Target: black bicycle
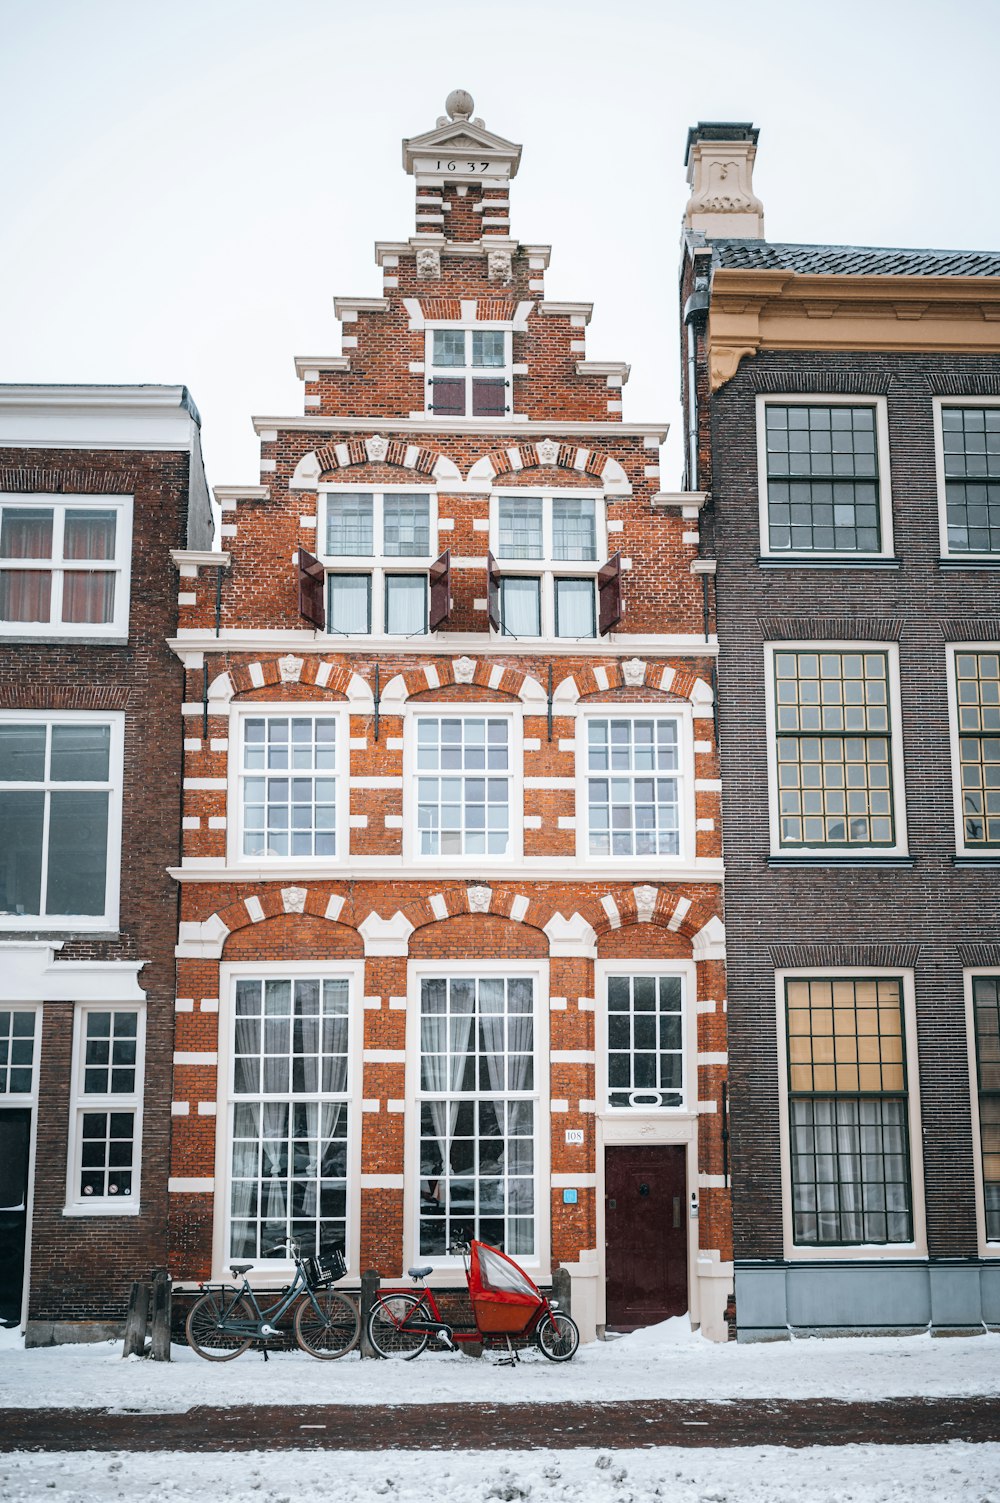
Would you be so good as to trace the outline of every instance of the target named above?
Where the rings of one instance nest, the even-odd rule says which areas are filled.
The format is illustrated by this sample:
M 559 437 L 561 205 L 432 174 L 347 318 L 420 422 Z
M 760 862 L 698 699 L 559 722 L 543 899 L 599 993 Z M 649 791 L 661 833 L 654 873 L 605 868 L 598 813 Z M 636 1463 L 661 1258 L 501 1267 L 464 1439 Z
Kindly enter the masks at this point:
M 299 1244 L 290 1238 L 270 1249 L 270 1257 L 286 1248 L 295 1262 L 295 1277 L 274 1302 L 264 1307 L 246 1277 L 251 1263 L 234 1263 L 229 1266 L 235 1279 L 243 1276 L 240 1287 L 201 1285 L 204 1292 L 190 1310 L 184 1327 L 190 1347 L 207 1361 L 230 1361 L 248 1349 L 254 1341 L 267 1342 L 284 1335 L 277 1323 L 297 1301 L 292 1329 L 299 1348 L 322 1361 L 340 1358 L 355 1348 L 361 1334 L 358 1308 L 348 1296 L 330 1287 L 347 1272 L 344 1257 L 338 1248 L 321 1248 L 318 1257 L 301 1257 Z M 272 1290 L 260 1297 L 267 1299 Z

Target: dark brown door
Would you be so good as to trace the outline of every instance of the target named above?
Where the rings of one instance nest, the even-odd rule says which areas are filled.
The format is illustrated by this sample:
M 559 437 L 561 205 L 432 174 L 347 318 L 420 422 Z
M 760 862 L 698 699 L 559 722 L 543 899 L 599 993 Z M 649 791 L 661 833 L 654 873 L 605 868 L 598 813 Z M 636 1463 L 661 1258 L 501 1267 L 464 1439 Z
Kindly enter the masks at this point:
M 630 1330 L 685 1313 L 688 1307 L 687 1251 L 688 1221 L 684 1147 L 676 1146 L 638 1146 L 606 1148 L 606 1229 L 607 1325 L 609 1329 Z
M 23 1284 L 30 1132 L 30 1109 L 0 1110 L 0 1325 L 20 1322 Z

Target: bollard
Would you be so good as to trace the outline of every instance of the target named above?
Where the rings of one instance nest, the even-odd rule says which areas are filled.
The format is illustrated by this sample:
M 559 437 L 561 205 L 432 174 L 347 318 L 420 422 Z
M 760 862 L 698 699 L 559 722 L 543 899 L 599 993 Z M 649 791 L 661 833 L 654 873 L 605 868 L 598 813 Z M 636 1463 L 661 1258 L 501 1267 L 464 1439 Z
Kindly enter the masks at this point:
M 363 1274 L 361 1281 L 360 1302 L 361 1334 L 360 1349 L 362 1358 L 372 1358 L 376 1355 L 372 1349 L 368 1339 L 368 1318 L 375 1296 L 380 1284 L 380 1274 L 375 1270 L 369 1270 Z
M 126 1321 L 122 1356 L 145 1355 L 145 1345 L 150 1299 L 150 1287 L 148 1281 L 138 1280 L 132 1283 L 130 1294 Z
M 166 1269 L 158 1269 L 153 1272 L 151 1298 L 151 1358 L 156 1361 L 171 1361 L 172 1284 L 169 1274 Z
M 559 1266 L 552 1273 L 552 1296 L 559 1303 L 559 1308 L 567 1314 L 572 1316 L 572 1279 L 570 1273 L 565 1267 Z

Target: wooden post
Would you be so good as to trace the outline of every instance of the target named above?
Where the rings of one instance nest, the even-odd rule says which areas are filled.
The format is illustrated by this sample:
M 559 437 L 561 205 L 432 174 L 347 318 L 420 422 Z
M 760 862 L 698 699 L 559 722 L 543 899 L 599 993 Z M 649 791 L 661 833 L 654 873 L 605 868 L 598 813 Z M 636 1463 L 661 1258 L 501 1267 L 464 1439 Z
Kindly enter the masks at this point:
M 553 1298 L 558 1301 L 559 1308 L 572 1316 L 572 1281 L 570 1273 L 566 1268 L 559 1266 L 552 1273 L 552 1288 Z
M 126 1320 L 122 1357 L 134 1355 L 145 1356 L 145 1343 L 150 1301 L 150 1287 L 148 1281 L 140 1280 L 132 1282 Z
M 374 1358 L 376 1354 L 369 1343 L 367 1331 L 369 1314 L 373 1304 L 375 1296 L 380 1284 L 380 1274 L 375 1270 L 369 1270 L 363 1274 L 361 1281 L 360 1302 L 361 1334 L 360 1350 L 362 1358 Z
M 152 1276 L 151 1327 L 152 1338 L 151 1355 L 154 1361 L 171 1361 L 172 1285 L 167 1269 L 156 1269 Z

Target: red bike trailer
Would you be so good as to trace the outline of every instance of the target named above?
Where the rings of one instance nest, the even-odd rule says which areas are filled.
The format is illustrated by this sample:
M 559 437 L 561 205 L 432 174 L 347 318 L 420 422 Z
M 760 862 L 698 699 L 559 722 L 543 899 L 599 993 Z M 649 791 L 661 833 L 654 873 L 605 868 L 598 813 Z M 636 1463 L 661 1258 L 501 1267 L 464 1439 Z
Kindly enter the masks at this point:
M 467 1281 L 477 1327 L 484 1335 L 524 1335 L 536 1323 L 540 1315 L 549 1308 L 549 1303 L 534 1283 L 515 1262 L 499 1249 L 478 1241 L 471 1241 Z

